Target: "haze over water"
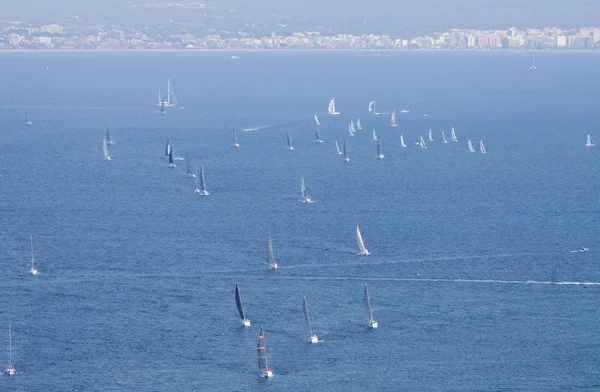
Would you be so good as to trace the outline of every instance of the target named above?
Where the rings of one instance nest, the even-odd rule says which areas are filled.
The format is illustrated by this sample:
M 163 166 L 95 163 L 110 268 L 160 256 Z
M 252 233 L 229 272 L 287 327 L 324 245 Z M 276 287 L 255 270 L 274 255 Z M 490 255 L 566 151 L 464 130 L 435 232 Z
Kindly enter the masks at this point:
M 0 207 L 1 288 L 0 331 L 12 321 L 14 363 L 19 375 L 0 378 L 0 390 L 29 391 L 165 390 L 182 391 L 331 390 L 475 390 L 574 391 L 598 389 L 600 272 L 598 266 L 600 147 L 585 148 L 586 133 L 600 140 L 596 92 L 600 86 L 598 53 L 537 53 L 537 70 L 530 71 L 530 53 L 295 53 L 241 53 L 236 61 L 227 53 L 5 53 L 0 70 L 5 77 L 0 104 L 0 153 L 3 159 Z M 194 194 L 194 180 L 185 176 L 185 160 L 171 170 L 163 154 L 166 139 L 170 136 L 175 154 L 203 165 L 210 197 Z M 269 381 L 259 379 L 255 346 L 260 323 L 264 325 L 269 364 L 277 375 Z M 154 105 L 159 87 L 165 93 L 168 77 L 184 110 L 170 108 L 164 117 Z M 307 295 L 313 330 L 324 342 L 309 346 L 302 319 L 302 297 Z M 374 314 L 381 328 L 369 331 L 362 301 L 363 284 L 368 282 Z M 241 328 L 233 302 L 235 281 L 239 283 L 251 328 Z M 265 258 L 266 232 L 271 231 L 278 271 L 268 271 Z M 358 222 L 370 257 L 355 255 L 354 222 Z M 112 161 L 103 161 L 101 143 L 107 124 L 117 145 L 108 146 Z M 485 142 L 488 154 L 466 152 L 467 139 Z M 346 140 L 351 161 L 346 163 L 335 152 L 334 142 Z M 432 127 L 434 139 L 424 152 L 413 144 Z M 39 276 L 28 276 L 31 233 Z M 300 178 L 303 174 L 313 204 L 300 204 Z M 459 143 L 441 144 L 440 128 L 448 134 L 454 125 Z M 347 124 L 360 116 L 364 131 L 350 138 Z M 404 108 L 411 112 L 398 116 L 399 128 L 389 128 L 389 112 Z M 378 161 L 371 131 L 379 132 L 385 159 Z M 321 119 L 322 144 L 314 143 L 314 113 Z M 369 117 L 366 104 L 375 98 L 382 116 Z M 341 116 L 327 117 L 326 106 L 333 96 Z M 231 128 L 236 125 L 240 148 L 233 148 Z M 285 151 L 288 131 L 296 151 Z M 34 126 L 24 126 L 26 107 Z M 582 246 L 591 248 L 588 253 L 569 253 Z M 399 135 L 403 134 L 408 147 L 400 148 Z

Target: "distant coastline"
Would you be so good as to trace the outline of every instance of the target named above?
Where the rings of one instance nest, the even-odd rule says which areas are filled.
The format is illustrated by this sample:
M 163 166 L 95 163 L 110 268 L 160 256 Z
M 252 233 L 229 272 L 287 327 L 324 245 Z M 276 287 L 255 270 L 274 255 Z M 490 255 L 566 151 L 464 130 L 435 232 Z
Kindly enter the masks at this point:
M 269 48 L 261 49 L 257 48 L 247 49 L 201 49 L 197 48 L 175 49 L 118 49 L 114 48 L 110 49 L 105 48 L 99 49 L 71 49 L 67 48 L 51 49 L 45 48 L 43 49 L 0 49 L 0 53 L 102 53 L 181 53 L 200 53 L 204 52 L 219 53 L 217 52 L 234 54 L 245 53 L 268 52 L 276 53 L 307 52 L 344 52 L 367 53 L 388 53 L 443 52 L 484 53 L 529 53 L 533 52 L 556 53 L 600 53 L 600 49 L 482 49 L 478 48 L 470 49 L 441 49 L 423 48 L 409 49 L 401 48 L 397 49 L 387 48 L 374 49 L 376 48 L 344 49 L 323 48 L 325 49 L 305 48 L 275 49 Z

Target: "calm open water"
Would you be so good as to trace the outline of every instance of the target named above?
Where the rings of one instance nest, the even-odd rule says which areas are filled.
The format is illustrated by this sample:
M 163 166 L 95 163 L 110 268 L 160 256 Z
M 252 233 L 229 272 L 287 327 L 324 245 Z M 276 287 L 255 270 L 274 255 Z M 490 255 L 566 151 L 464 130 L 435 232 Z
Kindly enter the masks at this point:
M 0 378 L 1 391 L 531 391 L 600 391 L 600 269 L 599 148 L 584 147 L 587 132 L 600 141 L 600 116 L 597 93 L 600 88 L 600 53 L 537 54 L 537 71 L 529 71 L 530 53 L 411 53 L 294 53 L 241 53 L 236 61 L 226 53 L 3 53 L 0 68 L 3 79 L 0 100 L 0 152 L 2 159 L 0 197 L 0 331 L 13 327 L 13 360 L 19 375 Z M 203 164 L 210 197 L 194 195 L 194 180 L 185 176 L 185 160 L 170 170 L 163 153 L 169 136 L 176 156 L 191 154 L 194 164 Z M 260 323 L 265 327 L 269 363 L 276 375 L 272 380 L 259 379 L 255 346 Z M 170 108 L 164 117 L 152 104 L 160 87 L 164 95 L 169 77 L 185 110 Z M 314 331 L 324 342 L 312 346 L 306 342 L 301 305 L 306 294 Z M 241 328 L 235 311 L 234 282 L 239 283 L 252 328 Z M 369 330 L 362 302 L 363 285 L 368 282 L 379 330 Z M 279 270 L 268 270 L 265 259 L 266 232 L 271 231 Z M 370 257 L 355 256 L 354 223 L 359 222 Z M 111 162 L 102 160 L 101 140 L 108 124 L 116 144 L 109 147 Z M 466 153 L 466 139 L 485 140 L 488 155 Z M 29 276 L 29 234 L 33 235 L 39 277 Z M 413 144 L 432 127 L 435 140 L 425 152 Z M 334 141 L 347 140 L 351 161 L 346 163 L 335 152 Z M 347 123 L 360 115 L 364 130 L 353 137 L 347 136 Z M 299 203 L 301 174 L 316 204 Z M 411 113 L 399 115 L 399 128 L 387 127 L 390 111 L 408 108 Z M 385 160 L 377 160 L 371 129 L 379 131 Z M 440 128 L 448 134 L 454 125 L 460 143 L 441 144 Z M 323 144 L 314 143 L 314 112 L 321 118 Z M 368 117 L 366 104 L 374 98 L 383 116 Z M 341 116 L 327 117 L 326 105 L 334 96 Z M 231 127 L 236 126 L 241 148 L 232 148 Z M 296 151 L 286 152 L 286 133 L 290 132 Z M 26 106 L 34 125 L 23 126 Z M 8 352 L 2 348 L 1 365 L 8 364 Z M 569 253 L 582 246 L 591 248 L 588 253 Z M 399 134 L 403 134 L 409 148 L 400 148 Z

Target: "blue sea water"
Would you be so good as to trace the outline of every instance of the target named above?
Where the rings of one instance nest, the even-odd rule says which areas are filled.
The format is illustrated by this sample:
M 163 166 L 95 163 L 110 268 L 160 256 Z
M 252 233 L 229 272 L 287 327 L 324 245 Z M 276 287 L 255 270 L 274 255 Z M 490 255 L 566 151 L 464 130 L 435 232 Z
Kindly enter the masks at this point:
M 0 98 L 0 227 L 0 330 L 12 322 L 15 377 L 0 377 L 0 391 L 600 391 L 600 269 L 599 148 L 584 147 L 587 132 L 600 141 L 598 100 L 600 55 L 593 53 L 538 53 L 536 71 L 529 70 L 532 55 L 524 53 L 238 53 L 239 60 L 227 53 L 2 53 L 0 73 L 4 76 Z M 194 163 L 204 165 L 210 197 L 194 194 L 194 180 L 185 176 L 185 161 L 170 169 L 163 151 L 168 136 L 178 157 L 189 153 Z M 269 363 L 276 375 L 272 380 L 259 379 L 255 347 L 260 323 L 264 325 Z M 164 117 L 152 104 L 160 87 L 164 95 L 169 77 L 184 111 L 172 107 Z M 324 342 L 309 346 L 302 319 L 302 296 L 307 296 L 314 331 Z M 241 328 L 235 308 L 234 287 L 238 281 L 252 328 Z M 361 296 L 368 282 L 378 330 L 369 330 Z M 268 270 L 265 259 L 266 235 L 271 231 L 279 270 Z M 370 257 L 355 255 L 354 224 L 359 223 Z M 101 143 L 107 125 L 117 145 L 108 146 L 112 161 L 103 161 Z M 484 140 L 488 155 L 467 153 L 466 140 Z M 38 276 L 29 276 L 29 236 L 33 234 Z M 434 140 L 424 152 L 413 144 L 432 127 Z M 364 130 L 351 138 L 347 133 L 347 124 L 360 116 Z M 378 161 L 370 130 L 379 132 L 385 159 Z M 388 127 L 390 111 L 410 108 L 410 113 L 399 115 L 399 128 Z M 335 153 L 334 141 L 347 141 L 350 163 Z M 301 175 L 315 204 L 299 203 Z M 441 144 L 440 128 L 448 134 L 454 125 L 459 143 Z M 366 104 L 374 98 L 385 115 L 369 117 Z M 314 113 L 320 116 L 322 144 L 314 143 Z M 327 117 L 326 106 L 334 96 L 341 116 Z M 240 148 L 232 147 L 232 127 L 236 125 Z M 285 151 L 288 131 L 296 150 Z M 26 107 L 34 126 L 24 126 Z M 582 246 L 591 248 L 588 253 L 569 253 Z M 409 147 L 400 148 L 399 135 L 403 134 Z

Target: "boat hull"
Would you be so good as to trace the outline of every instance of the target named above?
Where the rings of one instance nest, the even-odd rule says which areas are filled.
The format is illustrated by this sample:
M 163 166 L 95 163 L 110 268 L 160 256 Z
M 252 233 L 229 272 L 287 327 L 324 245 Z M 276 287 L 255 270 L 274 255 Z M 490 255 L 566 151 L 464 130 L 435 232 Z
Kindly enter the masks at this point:
M 262 371 L 260 376 L 263 378 L 270 378 L 274 377 L 274 374 L 272 370 L 270 369 L 266 369 Z
M 278 264 L 276 263 L 271 263 L 273 264 L 269 264 L 269 269 L 278 269 Z
M 309 343 L 314 344 L 319 342 L 318 337 L 317 335 L 313 335 L 309 337 Z
M 243 322 L 242 323 L 243 327 L 250 327 L 251 325 L 251 324 L 250 320 L 246 319 L 245 319 L 241 321 Z
M 373 329 L 377 329 L 378 327 L 378 322 L 374 320 L 370 320 L 369 323 L 369 328 Z

